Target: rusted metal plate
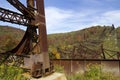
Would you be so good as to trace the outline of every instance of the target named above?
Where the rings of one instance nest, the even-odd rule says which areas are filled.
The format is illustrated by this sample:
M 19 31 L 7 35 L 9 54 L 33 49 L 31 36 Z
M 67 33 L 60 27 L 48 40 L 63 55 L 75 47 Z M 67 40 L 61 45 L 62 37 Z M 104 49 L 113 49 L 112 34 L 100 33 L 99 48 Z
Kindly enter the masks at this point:
M 102 71 L 109 72 L 114 73 L 112 74 L 119 75 L 120 77 L 120 61 L 102 61 L 101 63 L 102 67 Z
M 104 72 L 110 72 L 118 76 L 120 76 L 120 60 L 94 60 L 96 59 L 90 60 L 86 60 L 82 59 L 78 60 L 80 59 L 74 60 L 70 59 L 66 60 L 68 59 L 62 59 L 64 60 L 61 59 L 59 60 L 53 60 L 51 61 L 55 64 L 59 64 L 57 65 L 63 66 L 66 73 L 67 74 L 81 73 L 85 73 L 88 67 L 88 65 L 95 64 L 100 65 L 101 66 L 101 70 Z
M 39 34 L 38 38 L 39 42 L 38 44 L 40 44 L 40 50 L 43 55 L 44 53 L 43 58 L 43 64 L 44 62 L 43 67 L 45 68 L 49 68 L 50 67 L 50 63 L 49 58 L 48 49 L 47 36 L 46 25 L 41 24 L 39 25 L 38 26 Z M 45 16 L 44 5 L 44 0 L 36 0 L 36 5 L 38 12 L 38 16 L 39 14 Z M 38 22 L 44 22 L 42 23 L 46 24 L 45 19 L 46 18 L 42 18 L 40 16 L 38 20 L 40 21 Z M 40 20 L 40 18 L 41 18 L 41 19 Z

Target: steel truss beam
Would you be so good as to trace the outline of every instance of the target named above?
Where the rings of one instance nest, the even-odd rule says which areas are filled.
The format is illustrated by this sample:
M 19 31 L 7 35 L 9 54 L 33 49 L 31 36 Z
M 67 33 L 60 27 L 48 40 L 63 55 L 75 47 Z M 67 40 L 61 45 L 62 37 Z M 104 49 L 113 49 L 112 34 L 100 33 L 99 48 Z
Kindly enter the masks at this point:
M 8 2 L 22 13 L 25 15 L 23 16 L 26 16 L 30 18 L 34 19 L 34 13 L 33 13 L 20 2 L 21 1 L 15 0 L 7 0 Z
M 6 9 L 0 8 L 0 20 L 3 21 L 17 24 L 27 26 L 33 25 L 28 22 L 30 21 L 29 17 L 25 17 L 25 16 L 19 13 L 11 11 Z
M 27 2 L 27 7 L 24 6 L 20 1 L 21 0 L 7 0 L 8 2 L 21 12 L 22 13 L 17 13 L 6 9 L 0 8 L 0 20 L 3 21 L 18 24 L 27 26 L 27 29 L 20 43 L 13 49 L 2 54 L 1 53 L 0 59 L 4 58 L 1 63 L 6 62 L 10 63 L 7 61 L 13 62 L 11 61 L 18 62 L 14 64 L 17 66 L 18 66 L 22 64 L 25 68 L 30 70 L 30 75 L 31 73 L 32 77 L 36 77 L 37 78 L 42 76 L 45 75 L 49 74 L 53 72 L 53 65 L 50 61 L 49 59 L 48 48 L 47 40 L 46 23 L 45 19 L 44 4 L 44 0 L 26 0 Z M 17 56 L 19 58 L 13 58 Z M 20 57 L 20 55 L 22 57 L 22 61 Z M 38 34 L 37 32 L 38 29 Z M 2 55 L 5 54 L 7 55 Z M 24 62 L 23 64 L 21 63 Z M 35 9 L 36 8 L 38 9 Z

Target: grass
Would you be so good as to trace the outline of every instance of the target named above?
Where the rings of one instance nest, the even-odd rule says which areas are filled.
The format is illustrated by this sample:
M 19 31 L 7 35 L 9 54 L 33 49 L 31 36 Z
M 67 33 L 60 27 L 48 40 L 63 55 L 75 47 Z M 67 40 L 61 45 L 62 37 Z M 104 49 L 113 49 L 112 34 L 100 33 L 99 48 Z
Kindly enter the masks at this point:
M 54 68 L 56 72 L 64 73 L 64 67 L 60 66 L 56 64 L 55 63 Z
M 24 71 L 23 70 L 23 69 L 17 67 L 5 65 L 6 64 L 2 64 L 1 66 L 0 64 L 0 80 L 29 80 L 22 75 Z
M 120 77 L 117 77 L 112 74 L 113 73 L 107 72 L 102 72 L 101 70 L 101 66 L 96 64 L 97 65 L 93 64 L 95 65 L 91 64 L 93 65 L 88 65 L 87 67 L 87 71 L 83 74 L 79 73 L 72 75 L 67 75 L 66 73 L 67 80 L 119 80 L 120 78 Z M 30 80 L 26 78 L 22 75 L 24 72 L 24 70 L 18 67 L 10 66 L 3 64 L 1 65 L 0 66 L 0 80 Z M 56 72 L 65 73 L 64 69 L 65 68 L 58 65 L 54 65 L 56 66 L 54 68 Z
M 83 74 L 79 73 L 72 75 L 67 75 L 66 73 L 67 80 L 120 80 L 120 77 L 118 77 L 113 74 L 109 72 L 102 72 L 101 70 L 101 66 L 97 64 L 92 65 L 94 64 L 89 65 L 87 67 L 87 71 Z M 55 65 L 55 71 L 64 73 L 64 68 L 58 65 Z

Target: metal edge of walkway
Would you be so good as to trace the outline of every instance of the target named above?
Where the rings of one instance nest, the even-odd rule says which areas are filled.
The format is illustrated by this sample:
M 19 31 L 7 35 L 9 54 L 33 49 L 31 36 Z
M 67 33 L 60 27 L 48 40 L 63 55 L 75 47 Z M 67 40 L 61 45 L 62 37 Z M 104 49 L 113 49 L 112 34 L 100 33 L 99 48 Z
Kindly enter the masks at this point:
M 75 61 L 120 61 L 120 58 L 119 60 L 117 59 L 51 59 L 53 62 L 53 60 L 60 61 L 60 60 L 62 61 L 66 60 L 64 61 L 72 61 L 70 60 Z

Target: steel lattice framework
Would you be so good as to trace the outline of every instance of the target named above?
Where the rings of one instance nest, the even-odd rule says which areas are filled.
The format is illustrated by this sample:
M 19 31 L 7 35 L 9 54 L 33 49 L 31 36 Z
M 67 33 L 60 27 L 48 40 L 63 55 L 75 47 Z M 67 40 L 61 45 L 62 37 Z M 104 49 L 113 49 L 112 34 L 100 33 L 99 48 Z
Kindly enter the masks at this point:
M 24 66 L 24 67 L 30 70 L 32 76 L 35 77 L 39 77 L 48 73 L 54 72 L 53 71 L 53 66 L 49 59 L 48 51 L 47 40 L 46 24 L 45 19 L 44 4 L 44 0 L 27 0 L 27 7 L 22 4 L 19 0 L 7 0 L 10 4 L 20 11 L 22 13 L 19 13 L 2 8 L 0 8 L 0 20 L 3 21 L 12 23 L 22 25 L 27 26 L 27 29 L 23 37 L 23 38 L 19 44 L 13 49 L 4 53 L 1 53 L 0 55 L 1 63 L 9 63 L 13 61 L 16 63 L 14 65 L 20 66 L 22 63 Z M 38 29 L 38 33 L 37 31 Z
M 0 56 L 0 63 L 5 63 L 9 64 L 14 61 L 16 63 L 13 65 L 17 66 L 19 66 L 22 64 L 26 69 L 30 70 L 31 75 L 34 77 L 39 77 L 46 74 L 54 72 L 53 71 L 53 65 L 49 59 L 48 48 L 47 38 L 46 25 L 45 17 L 44 4 L 44 0 L 26 0 L 27 2 L 27 7 L 23 5 L 20 1 L 21 0 L 7 0 L 10 4 L 20 11 L 22 13 L 19 13 L 2 8 L 0 8 L 0 20 L 6 22 L 8 22 L 21 25 L 27 26 L 27 29 L 20 43 L 13 49 L 4 53 L 1 53 Z M 88 48 L 89 47 L 84 46 L 80 44 L 79 47 L 80 48 L 74 47 L 73 49 L 71 57 L 72 59 L 79 56 L 83 56 L 81 57 L 85 58 L 81 60 L 92 60 L 97 61 L 99 57 L 101 61 L 102 59 L 107 60 L 107 58 L 111 58 L 109 59 L 111 60 L 116 60 L 115 56 L 116 57 L 117 55 L 117 60 L 120 60 L 120 52 L 113 51 L 104 49 L 102 44 L 99 52 Z M 93 58 L 91 59 L 86 58 L 86 54 L 87 50 L 89 52 L 89 56 Z M 106 55 L 105 56 L 105 52 L 109 52 L 107 51 L 114 52 L 115 52 L 115 55 L 106 53 Z M 66 54 L 65 52 L 70 52 L 68 51 L 61 51 L 59 48 L 58 52 L 59 51 Z M 75 52 L 76 51 L 80 54 L 78 55 L 74 54 Z M 83 54 L 84 52 L 84 56 Z M 94 53 L 96 54 L 93 54 Z M 106 56 L 107 54 L 107 57 Z
M 11 11 L 6 9 L 0 8 L 0 20 L 13 23 L 22 25 L 29 26 L 30 25 L 29 22 L 30 21 L 28 17 L 26 17 L 23 15 L 16 12 Z

